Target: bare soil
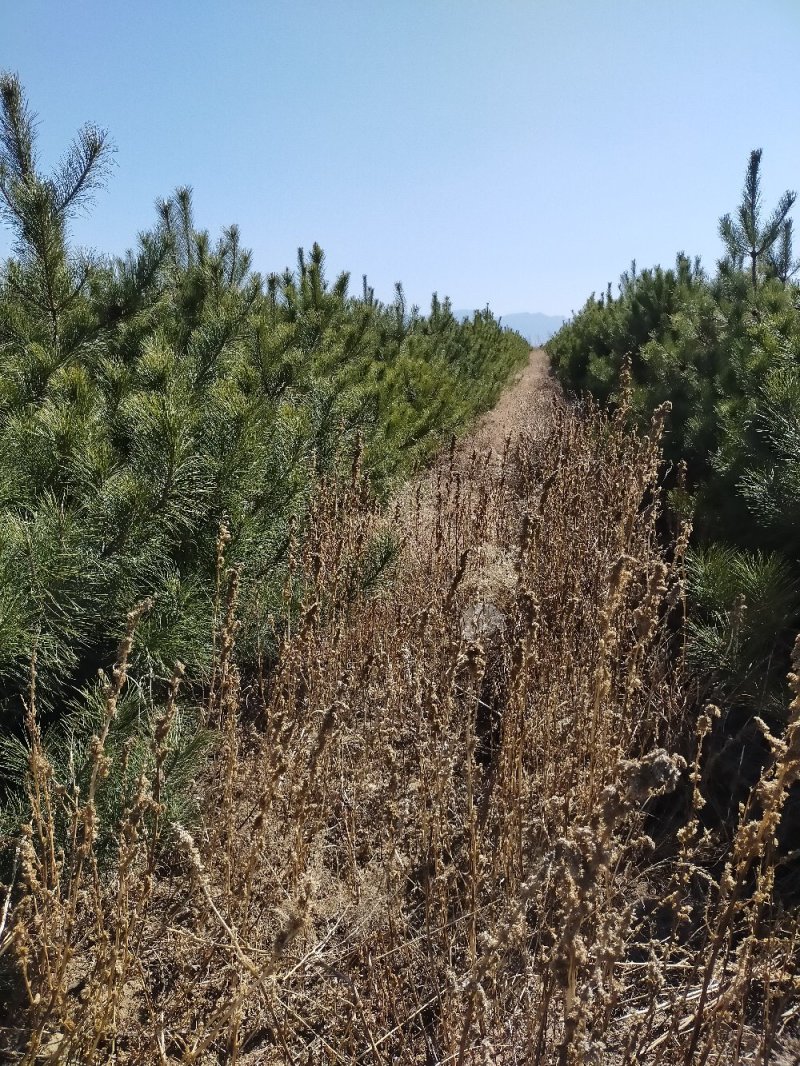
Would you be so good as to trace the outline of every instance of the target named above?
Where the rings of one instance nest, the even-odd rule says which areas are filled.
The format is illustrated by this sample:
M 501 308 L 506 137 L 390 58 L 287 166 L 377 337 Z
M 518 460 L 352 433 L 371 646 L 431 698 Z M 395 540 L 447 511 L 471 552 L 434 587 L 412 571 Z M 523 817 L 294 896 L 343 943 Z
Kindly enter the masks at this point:
M 437 516 L 454 513 L 461 505 L 451 494 L 457 484 L 467 489 L 471 483 L 480 481 L 491 469 L 493 478 L 502 466 L 504 454 L 524 437 L 540 438 L 547 434 L 554 407 L 561 397 L 561 390 L 550 371 L 547 355 L 543 348 L 532 348 L 526 365 L 507 384 L 494 407 L 483 414 L 465 434 L 453 444 L 453 451 L 445 447 L 436 460 L 404 486 L 396 499 L 395 517 L 405 531 L 407 551 L 423 550 L 433 536 Z M 514 580 L 512 563 L 488 543 L 473 553 L 463 582 L 473 590 L 477 603 L 500 603 L 504 597 L 504 591 Z
M 481 417 L 464 441 L 464 446 L 482 451 L 502 452 L 509 437 L 514 439 L 524 432 L 536 428 L 546 419 L 554 397 L 558 394 L 558 387 L 550 372 L 547 356 L 543 348 L 533 348 L 526 365 L 503 391 L 495 407 Z

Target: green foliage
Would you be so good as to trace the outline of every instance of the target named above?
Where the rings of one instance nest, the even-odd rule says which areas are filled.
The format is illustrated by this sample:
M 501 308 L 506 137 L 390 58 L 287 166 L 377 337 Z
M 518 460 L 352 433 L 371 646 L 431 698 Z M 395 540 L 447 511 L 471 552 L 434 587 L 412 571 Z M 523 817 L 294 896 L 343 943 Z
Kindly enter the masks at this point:
M 786 219 L 781 226 L 779 235 L 767 254 L 767 268 L 770 275 L 778 278 L 784 285 L 800 271 L 800 259 L 795 259 L 793 253 L 793 219 Z
M 142 732 L 163 699 L 177 658 L 187 666 L 187 682 L 200 697 L 209 677 L 218 579 L 217 539 L 223 525 L 229 535 L 225 561 L 241 573 L 239 651 L 244 670 L 268 660 L 285 609 L 289 546 L 301 531 L 318 486 L 361 451 L 376 489 L 383 492 L 492 401 L 508 375 L 527 356 L 528 344 L 483 312 L 462 324 L 435 298 L 429 317 L 407 308 L 401 286 L 388 306 L 378 301 L 364 279 L 363 299 L 350 296 L 348 274 L 326 281 L 322 248 L 299 252 L 297 269 L 261 278 L 233 225 L 216 241 L 195 224 L 189 187 L 158 203 L 155 223 L 122 258 L 91 259 L 70 247 L 69 220 L 105 180 L 112 153 L 106 133 L 87 125 L 52 175 L 39 168 L 35 122 L 16 76 L 0 77 L 0 205 L 15 239 L 13 256 L 0 266 L 0 723 L 7 738 L 0 775 L 7 786 L 19 767 L 23 699 L 35 655 L 39 710 L 52 747 L 67 752 L 77 777 L 91 725 L 97 670 L 110 668 L 130 609 L 148 596 L 155 604 L 139 627 L 129 675 L 132 690 L 147 693 L 149 711 L 120 716 L 119 743 Z M 395 552 L 382 541 L 366 548 L 351 581 L 362 593 L 378 586 Z
M 798 596 L 797 577 L 787 560 L 774 553 L 749 552 L 719 543 L 690 552 L 688 570 L 695 610 L 689 622 L 689 659 L 701 675 L 713 678 L 739 700 L 745 700 L 751 708 L 762 716 L 778 714 L 784 696 L 785 678 L 783 655 L 776 655 L 776 633 L 788 630 L 796 619 Z
M 69 220 L 89 200 L 108 172 L 112 148 L 105 131 L 88 124 L 80 130 L 56 171 L 47 177 L 39 171 L 36 147 L 36 118 L 27 105 L 21 85 L 15 75 L 2 74 L 0 78 L 0 210 L 14 233 L 18 262 L 9 265 L 7 283 L 12 286 L 19 311 L 28 310 L 36 321 L 40 338 L 47 338 L 55 347 L 64 339 L 69 345 L 81 331 L 82 321 L 80 295 L 89 278 L 93 263 L 84 256 L 70 252 L 66 239 Z
M 767 220 L 762 219 L 762 201 L 760 171 L 762 149 L 756 149 L 751 152 L 745 179 L 741 203 L 734 219 L 727 213 L 719 222 L 719 233 L 725 244 L 728 264 L 735 269 L 741 269 L 743 262 L 749 258 L 752 287 L 757 287 L 759 266 L 769 263 L 772 250 L 782 233 L 784 241 L 789 237 L 789 253 L 785 263 L 791 263 L 791 228 L 786 229 L 787 216 L 796 198 L 796 193 L 788 190 L 782 195 L 775 209 Z
M 158 770 L 161 781 L 160 799 L 166 824 L 189 822 L 194 814 L 194 797 L 190 785 L 215 743 L 214 734 L 202 724 L 196 711 L 187 705 L 175 707 L 164 737 L 154 741 L 161 712 L 141 683 L 128 687 L 120 701 L 106 741 L 107 770 L 96 789 L 98 823 L 103 829 L 102 851 L 114 845 L 113 833 L 133 801 L 142 779 L 150 781 L 157 775 L 154 753 L 157 749 L 163 760 Z M 104 722 L 105 700 L 100 683 L 95 682 L 75 696 L 69 711 L 47 729 L 42 738 L 42 750 L 48 758 L 55 780 L 73 796 L 86 795 L 92 772 L 91 738 L 100 733 Z M 0 772 L 7 782 L 23 781 L 27 772 L 30 754 L 27 739 L 11 733 L 0 737 Z M 0 835 L 13 836 L 27 815 L 24 793 L 10 788 L 0 815 Z
M 771 692 L 773 679 L 786 673 L 790 633 L 800 625 L 800 600 L 797 577 L 800 572 L 800 290 L 791 280 L 797 268 L 792 256 L 792 221 L 786 217 L 795 197 L 788 191 L 768 218 L 762 218 L 759 150 L 751 154 L 742 202 L 734 218 L 725 215 L 719 226 L 727 251 L 714 278 L 680 254 L 673 269 L 633 270 L 622 276 L 619 297 L 594 297 L 547 345 L 554 369 L 568 390 L 593 392 L 601 401 L 614 403 L 623 362 L 629 365 L 634 409 L 644 423 L 653 408 L 667 399 L 673 404 L 665 439 L 665 454 L 675 470 L 682 459 L 687 463 L 687 484 L 673 487 L 672 498 L 684 513 L 691 502 L 698 553 L 691 572 L 694 603 L 693 654 L 697 667 L 716 678 L 730 697 L 761 708 L 760 692 Z M 743 611 L 733 611 L 738 596 Z M 716 583 L 716 599 L 708 591 Z
M 440 302 L 434 294 L 429 317 L 423 317 L 415 306 L 408 310 L 402 288 L 398 283 L 393 303 L 385 305 L 376 300 L 364 277 L 364 299 L 348 297 L 348 275 L 342 274 L 329 286 L 324 275 L 324 254 L 316 244 L 308 255 L 300 249 L 296 272 L 267 278 L 267 350 L 280 361 L 302 390 L 314 384 L 332 399 L 337 396 L 336 413 L 348 427 L 360 426 L 365 440 L 367 461 L 379 490 L 429 457 L 445 438 L 462 429 L 473 416 L 491 406 L 512 370 L 520 366 L 528 354 L 528 344 L 514 332 L 503 330 L 489 312 L 478 312 L 466 322 L 456 321 L 448 301 Z M 326 425 L 330 420 L 323 400 L 320 416 Z

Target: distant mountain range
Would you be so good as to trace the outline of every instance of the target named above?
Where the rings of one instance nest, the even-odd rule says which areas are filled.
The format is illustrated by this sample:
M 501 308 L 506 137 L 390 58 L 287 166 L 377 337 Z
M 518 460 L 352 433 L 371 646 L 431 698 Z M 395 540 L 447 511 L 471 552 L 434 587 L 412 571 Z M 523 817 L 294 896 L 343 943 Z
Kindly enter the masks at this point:
M 538 345 L 543 344 L 559 330 L 566 320 L 566 316 L 548 315 L 542 313 L 521 312 L 498 316 L 503 326 L 510 327 L 526 338 L 531 344 Z M 471 311 L 458 310 L 453 312 L 456 317 L 460 319 L 469 317 L 474 313 Z

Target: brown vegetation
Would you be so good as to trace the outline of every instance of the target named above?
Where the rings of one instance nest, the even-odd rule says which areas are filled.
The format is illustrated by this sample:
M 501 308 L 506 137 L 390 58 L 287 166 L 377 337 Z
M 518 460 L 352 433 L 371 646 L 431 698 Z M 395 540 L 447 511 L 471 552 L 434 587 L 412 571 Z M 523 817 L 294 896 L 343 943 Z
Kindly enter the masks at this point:
M 25 1062 L 214 1063 L 721 1063 L 777 1061 L 797 1031 L 797 924 L 774 903 L 775 833 L 789 786 L 800 770 L 800 680 L 791 723 L 730 839 L 704 825 L 700 752 L 715 721 L 712 707 L 689 727 L 673 618 L 681 612 L 684 529 L 667 552 L 657 539 L 660 412 L 646 438 L 625 429 L 625 413 L 573 412 L 555 403 L 535 430 L 508 441 L 500 463 L 477 450 L 445 461 L 405 504 L 383 512 L 372 502 L 356 462 L 351 477 L 319 494 L 309 534 L 293 553 L 292 581 L 304 591 L 283 637 L 278 665 L 268 678 L 243 677 L 235 664 L 237 572 L 224 570 L 222 537 L 215 676 L 204 714 L 219 734 L 218 751 L 197 788 L 201 817 L 191 826 L 165 824 L 160 803 L 161 745 L 181 692 L 178 666 L 169 705 L 153 722 L 153 765 L 116 829 L 112 856 L 100 854 L 97 798 L 108 769 L 102 731 L 95 742 L 92 782 L 83 795 L 56 781 L 38 740 L 34 682 L 28 712 L 32 821 L 24 837 L 0 935 L 17 979 L 16 1019 L 6 1025 L 7 1055 Z M 388 530 L 403 538 L 393 580 L 362 594 L 358 577 L 373 541 Z M 106 721 L 114 718 L 137 614 L 106 690 Z

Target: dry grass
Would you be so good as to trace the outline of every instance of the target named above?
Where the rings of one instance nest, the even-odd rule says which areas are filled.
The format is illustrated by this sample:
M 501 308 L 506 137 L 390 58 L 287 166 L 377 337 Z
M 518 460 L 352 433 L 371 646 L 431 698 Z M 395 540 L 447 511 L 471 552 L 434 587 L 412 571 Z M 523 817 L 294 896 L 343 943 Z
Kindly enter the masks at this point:
M 360 474 L 320 495 L 309 535 L 293 559 L 293 579 L 305 589 L 266 685 L 242 680 L 236 662 L 236 573 L 223 574 L 214 683 L 206 714 L 221 736 L 218 754 L 198 787 L 202 818 L 191 828 L 165 824 L 160 797 L 164 738 L 180 692 L 180 668 L 153 732 L 154 762 L 116 831 L 118 849 L 106 867 L 98 861 L 96 796 L 107 771 L 103 732 L 96 739 L 91 786 L 80 796 L 56 781 L 39 744 L 33 685 L 29 713 L 32 816 L 0 926 L 0 950 L 13 960 L 20 1000 L 7 1029 L 8 1058 L 29 1063 L 496 1063 L 588 1064 L 777 1062 L 797 1032 L 797 921 L 774 901 L 775 833 L 788 788 L 800 770 L 800 681 L 788 734 L 771 742 L 774 757 L 730 841 L 714 835 L 702 822 L 700 750 L 715 721 L 713 708 L 688 728 L 673 616 L 681 613 L 683 533 L 666 553 L 657 538 L 660 413 L 644 440 L 623 429 L 624 415 L 574 414 L 555 405 L 541 432 L 509 444 L 503 459 L 456 455 L 393 512 L 382 513 L 370 502 Z M 387 527 L 404 536 L 395 580 L 369 595 L 354 595 L 361 560 Z M 137 619 L 134 615 L 106 694 L 107 721 L 113 720 Z M 63 852 L 56 847 L 56 825 L 69 825 Z

